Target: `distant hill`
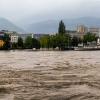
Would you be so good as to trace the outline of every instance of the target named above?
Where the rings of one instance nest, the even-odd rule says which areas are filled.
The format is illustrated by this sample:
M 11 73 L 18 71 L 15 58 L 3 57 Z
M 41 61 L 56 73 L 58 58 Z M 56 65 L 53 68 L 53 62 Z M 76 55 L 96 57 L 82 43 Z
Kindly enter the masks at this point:
M 84 25 L 88 27 L 100 27 L 100 18 L 86 17 L 80 17 L 82 18 L 70 19 L 64 19 L 64 21 L 66 25 L 66 27 L 73 29 L 74 27 L 74 30 L 77 26 L 78 25 Z
M 41 33 L 48 33 L 57 32 L 58 24 L 58 22 L 54 20 L 47 20 L 49 21 L 44 21 L 36 23 L 34 23 L 30 25 L 27 26 L 29 27 L 26 27 L 26 28 L 28 32 Z
M 24 28 L 27 29 L 28 32 L 41 33 L 48 33 L 57 32 L 58 28 L 59 20 L 47 20 L 49 21 L 44 21 L 36 23 L 34 23 L 30 25 L 27 25 L 29 26 Z M 77 25 L 81 25 L 82 24 L 87 26 L 88 27 L 100 27 L 100 18 L 86 17 L 80 17 L 82 18 L 68 19 L 63 19 L 63 20 L 65 24 L 67 29 L 76 29 Z
M 19 32 L 24 32 L 24 30 L 18 27 L 10 21 L 4 18 L 0 18 L 0 30 L 6 30 Z

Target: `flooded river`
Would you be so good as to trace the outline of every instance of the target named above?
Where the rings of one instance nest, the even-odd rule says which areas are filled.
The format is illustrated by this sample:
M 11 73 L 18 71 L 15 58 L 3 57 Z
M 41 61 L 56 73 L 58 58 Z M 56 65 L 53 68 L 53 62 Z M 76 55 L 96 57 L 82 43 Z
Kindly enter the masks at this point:
M 51 51 L 40 51 L 36 52 L 30 51 L 0 51 L 0 100 L 100 100 L 100 51 L 68 51 L 64 52 L 56 51 L 55 52 Z

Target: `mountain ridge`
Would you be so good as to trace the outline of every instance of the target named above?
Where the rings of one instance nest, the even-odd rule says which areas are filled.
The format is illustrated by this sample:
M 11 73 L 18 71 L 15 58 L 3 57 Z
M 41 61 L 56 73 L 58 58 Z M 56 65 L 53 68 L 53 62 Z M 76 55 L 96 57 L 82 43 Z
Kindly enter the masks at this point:
M 50 33 L 57 32 L 58 31 L 58 27 L 59 23 L 60 20 L 44 20 L 46 21 L 37 22 L 36 24 L 36 22 L 32 24 L 30 24 L 26 27 L 24 28 L 27 29 L 28 32 L 41 33 Z M 100 27 L 100 18 L 88 17 L 81 17 L 79 18 L 66 19 L 62 19 L 64 22 L 66 26 L 66 29 L 71 30 L 75 30 L 78 24 L 79 25 L 84 25 L 88 27 Z
M 22 20 L 21 24 L 22 22 L 25 26 L 23 26 L 21 25 L 21 26 L 17 24 L 17 26 L 12 22 L 7 19 L 3 18 L 0 17 L 0 30 L 6 30 L 19 32 L 26 33 L 38 33 L 36 34 L 41 33 L 57 33 L 58 29 L 59 23 L 60 20 L 56 19 L 58 20 L 51 19 L 53 20 L 44 20 L 39 22 L 35 22 L 35 24 L 33 21 L 35 19 L 31 20 L 29 18 L 29 22 L 32 21 L 33 23 L 31 24 L 30 25 L 27 20 L 27 23 L 24 23 Z M 64 22 L 66 26 L 66 29 L 69 30 L 76 30 L 78 24 L 79 25 L 84 25 L 88 27 L 100 27 L 100 18 L 90 17 L 80 17 L 78 18 L 70 18 L 68 19 L 64 18 L 62 19 Z M 19 26 L 21 27 L 18 27 Z
M 13 31 L 20 32 L 24 32 L 24 30 L 17 26 L 12 22 L 5 18 L 0 17 L 0 30 L 4 30 Z

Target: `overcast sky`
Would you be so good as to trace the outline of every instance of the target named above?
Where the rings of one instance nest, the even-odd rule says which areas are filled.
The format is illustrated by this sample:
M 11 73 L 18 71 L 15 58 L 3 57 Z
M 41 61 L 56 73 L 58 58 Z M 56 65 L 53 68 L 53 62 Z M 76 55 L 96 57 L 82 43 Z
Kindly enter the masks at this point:
M 0 16 L 3 17 L 4 17 L 12 21 L 15 21 L 16 22 L 24 19 L 33 18 L 35 21 L 48 19 L 65 18 L 71 18 L 82 17 L 89 16 L 96 17 L 100 17 L 100 0 L 0 0 Z

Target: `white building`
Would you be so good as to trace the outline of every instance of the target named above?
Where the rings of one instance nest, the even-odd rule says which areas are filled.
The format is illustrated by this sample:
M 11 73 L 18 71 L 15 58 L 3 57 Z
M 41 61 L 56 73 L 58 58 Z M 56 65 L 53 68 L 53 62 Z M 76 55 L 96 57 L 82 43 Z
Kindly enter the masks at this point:
M 18 42 L 18 38 L 19 36 L 15 34 L 11 34 L 10 39 L 11 37 L 11 43 L 17 43 Z
M 10 39 L 10 42 L 13 43 L 17 43 L 18 41 L 19 36 L 17 32 L 5 30 L 1 30 L 1 33 L 5 33 L 9 35 Z

